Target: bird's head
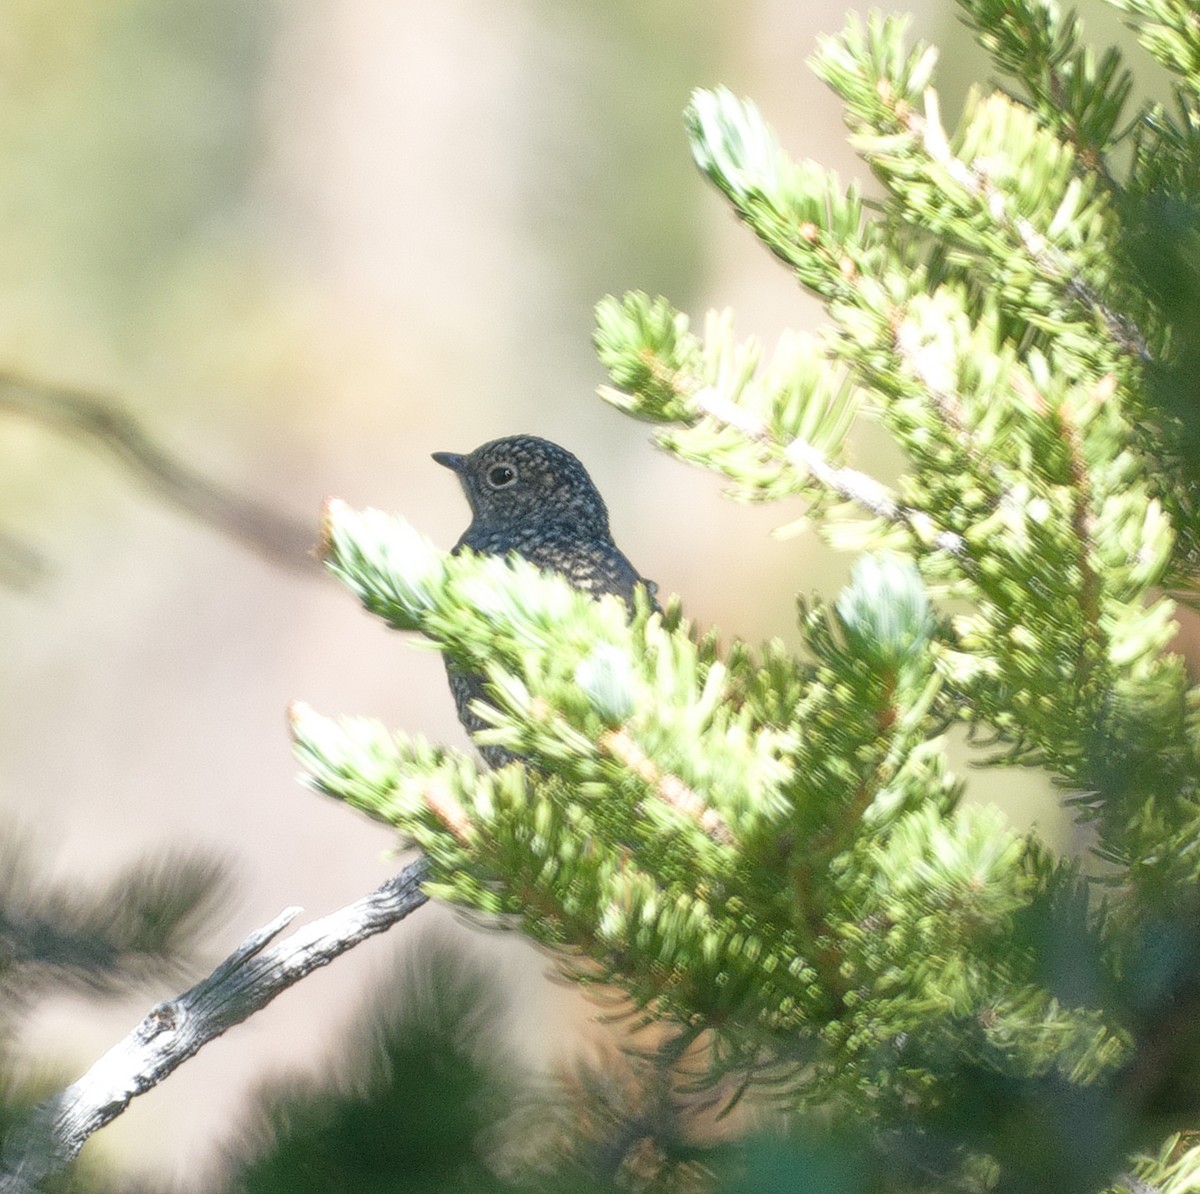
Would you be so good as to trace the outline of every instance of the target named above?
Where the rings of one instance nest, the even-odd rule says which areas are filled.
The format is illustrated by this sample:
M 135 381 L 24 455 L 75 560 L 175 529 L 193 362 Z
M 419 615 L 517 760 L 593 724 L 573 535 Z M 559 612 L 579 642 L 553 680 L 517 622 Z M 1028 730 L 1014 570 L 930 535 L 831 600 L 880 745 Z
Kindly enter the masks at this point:
M 489 441 L 466 455 L 443 452 L 433 453 L 433 459 L 456 473 L 470 504 L 475 528 L 489 530 L 543 523 L 570 526 L 599 537 L 608 535 L 608 518 L 605 504 L 582 464 L 571 452 L 543 438 L 521 435 Z

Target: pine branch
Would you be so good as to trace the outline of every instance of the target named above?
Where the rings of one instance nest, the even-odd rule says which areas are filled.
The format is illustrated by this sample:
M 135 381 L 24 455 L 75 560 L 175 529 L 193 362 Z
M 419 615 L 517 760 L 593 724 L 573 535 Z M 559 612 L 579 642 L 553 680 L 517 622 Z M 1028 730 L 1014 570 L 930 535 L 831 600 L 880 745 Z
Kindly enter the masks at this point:
M 25 1123 L 11 1133 L 0 1156 L 0 1194 L 33 1194 L 45 1178 L 61 1171 L 73 1160 L 89 1136 L 122 1113 L 132 1099 L 154 1087 L 207 1043 L 268 1005 L 275 997 L 364 940 L 389 928 L 428 900 L 421 888 L 427 868 L 420 858 L 367 896 L 301 929 L 283 943 L 269 945 L 302 911 L 292 907 L 252 934 L 206 978 L 181 995 L 156 1006 L 135 1029 L 70 1086 L 38 1105 Z
M 443 557 L 404 522 L 330 506 L 323 545 L 330 568 L 389 626 L 422 632 L 455 663 L 487 676 L 484 742 L 505 746 L 519 761 L 482 775 L 467 758 L 366 721 L 293 713 L 297 749 L 317 788 L 395 826 L 428 855 L 432 894 L 516 924 L 548 946 L 566 948 L 568 974 L 618 984 L 646 1022 L 703 1029 L 718 1077 L 776 1074 L 792 1111 L 909 1137 L 914 1163 L 949 1189 L 1098 1191 L 1114 1182 L 1175 1192 L 1197 1171 L 1193 1155 L 1134 1155 L 1199 1108 L 1195 898 L 1200 875 L 1200 697 L 1171 648 L 1173 606 L 1161 594 L 1196 561 L 1200 503 L 1182 426 L 1194 432 L 1200 156 L 1195 6 L 1179 0 L 1116 0 L 1157 23 L 1150 47 L 1184 75 L 1178 123 L 1146 105 L 1136 132 L 1120 128 L 1132 81 L 1115 51 L 1095 56 L 1051 0 L 962 0 L 987 49 L 1027 96 L 972 93 L 957 129 L 942 127 L 931 46 L 907 47 L 904 20 L 876 15 L 823 42 L 813 67 L 844 99 L 852 141 L 887 192 L 871 206 L 819 164 L 789 161 L 755 106 L 722 90 L 695 93 L 685 118 L 695 161 L 762 241 L 827 308 L 832 327 L 822 338 L 785 335 L 774 352 L 734 335 L 730 313 L 709 313 L 701 336 L 667 300 L 635 292 L 597 305 L 596 347 L 613 383 L 602 396 L 655 426 L 656 442 L 682 459 L 724 474 L 738 500 L 796 499 L 835 545 L 871 549 L 836 602 L 800 601 L 800 650 L 750 647 L 694 633 L 671 604 L 662 616 L 580 600 L 522 562 Z M 1114 866 L 1101 877 L 1010 827 L 996 809 L 964 805 L 939 736 L 957 718 L 1007 747 L 988 762 L 1041 763 L 1098 829 L 1097 851 Z M 875 419 L 903 453 L 903 474 L 888 487 L 849 464 L 848 434 L 857 418 Z M 1066 1124 L 1090 1134 L 1086 1155 L 1062 1155 Z M 1167 367 L 1176 386 L 1173 407 L 1147 381 Z M 878 1189 L 910 1188 L 891 1168 Z M 955 599 L 940 615 L 930 596 Z
M 1195 6 L 1185 0 L 1110 0 L 1114 7 L 1126 14 L 1127 23 L 1135 30 L 1142 45 L 1161 63 L 1176 75 L 1180 103 L 1190 109 L 1191 116 L 1196 115 L 1196 105 L 1200 97 L 1200 30 L 1197 26 Z
M 980 43 L 990 54 L 999 69 L 1019 81 L 1038 117 L 1072 144 L 1088 169 L 1102 175 L 1111 187 L 1116 185 L 1104 157 L 1119 139 L 1122 112 L 1134 84 L 1119 52 L 1111 48 L 1098 57 L 1089 46 L 1082 45 L 1082 23 L 1074 11 L 1065 13 L 1048 0 L 1033 0 L 1017 5 L 998 0 L 959 0 L 967 22 L 977 31 Z

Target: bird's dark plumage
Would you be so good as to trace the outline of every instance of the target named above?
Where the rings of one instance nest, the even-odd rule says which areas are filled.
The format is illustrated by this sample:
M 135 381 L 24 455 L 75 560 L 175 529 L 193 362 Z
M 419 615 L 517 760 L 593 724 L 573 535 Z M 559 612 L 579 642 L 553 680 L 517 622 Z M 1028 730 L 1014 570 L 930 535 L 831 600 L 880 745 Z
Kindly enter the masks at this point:
M 605 504 L 584 467 L 574 455 L 552 442 L 534 436 L 514 436 L 488 442 L 469 454 L 435 453 L 433 459 L 455 472 L 470 504 L 473 520 L 454 548 L 455 553 L 465 547 L 486 555 L 516 554 L 543 569 L 562 575 L 573 587 L 597 597 L 613 593 L 631 605 L 636 586 L 645 586 L 652 599 L 656 586 L 640 575 L 612 541 Z M 469 708 L 472 700 L 485 699 L 482 677 L 447 666 L 449 679 L 461 723 L 472 733 L 486 724 Z M 513 760 L 512 753 L 495 746 L 484 746 L 480 752 L 492 767 Z

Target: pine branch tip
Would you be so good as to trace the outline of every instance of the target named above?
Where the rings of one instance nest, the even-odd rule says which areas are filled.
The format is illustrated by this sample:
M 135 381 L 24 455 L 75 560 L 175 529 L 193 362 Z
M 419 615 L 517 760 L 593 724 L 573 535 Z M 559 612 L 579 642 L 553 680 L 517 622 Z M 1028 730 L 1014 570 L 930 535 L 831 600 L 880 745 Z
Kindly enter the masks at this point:
M 336 528 L 350 508 L 347 502 L 337 497 L 329 496 L 323 501 L 320 512 L 318 527 L 318 539 L 313 549 L 317 559 L 326 564 L 330 563 L 335 551 L 336 537 Z

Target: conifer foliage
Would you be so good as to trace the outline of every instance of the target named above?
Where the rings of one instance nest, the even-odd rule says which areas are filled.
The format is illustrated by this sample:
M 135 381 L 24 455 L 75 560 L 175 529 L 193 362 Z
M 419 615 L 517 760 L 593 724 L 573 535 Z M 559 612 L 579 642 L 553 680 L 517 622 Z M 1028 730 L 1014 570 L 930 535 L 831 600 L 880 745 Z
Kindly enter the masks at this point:
M 1044 0 L 960 0 L 1005 87 L 972 94 L 955 129 L 946 128 L 934 84 L 935 50 L 910 41 L 902 19 L 874 15 L 821 42 L 812 67 L 843 99 L 852 141 L 886 196 L 871 204 L 819 164 L 788 159 L 755 106 L 720 89 L 695 93 L 685 121 L 697 164 L 759 239 L 828 310 L 822 337 L 786 336 L 772 352 L 736 336 L 730 314 L 709 314 L 700 333 L 666 300 L 635 292 L 598 304 L 596 342 L 614 404 L 651 424 L 663 449 L 725 476 L 741 500 L 805 499 L 807 518 L 837 545 L 860 552 L 849 587 L 832 601 L 801 601 L 802 652 L 718 641 L 669 604 L 663 612 L 588 599 L 517 560 L 444 556 L 400 519 L 331 504 L 325 526 L 328 566 L 389 626 L 423 633 L 460 665 L 487 674 L 494 703 L 478 740 L 502 744 L 525 760 L 489 773 L 465 756 L 360 719 L 327 720 L 301 707 L 293 718 L 298 750 L 317 788 L 395 826 L 430 857 L 436 896 L 509 922 L 557 951 L 568 974 L 620 987 L 645 1018 L 701 1049 L 714 1088 L 768 1090 L 788 1129 L 760 1158 L 812 1157 L 819 1137 L 856 1156 L 828 1190 L 1192 1190 L 1200 1179 L 1200 979 L 1200 721 L 1182 660 L 1172 652 L 1174 600 L 1191 600 L 1200 556 L 1200 375 L 1195 333 L 1200 295 L 1200 11 L 1182 0 L 1115 0 L 1149 52 L 1174 75 L 1174 105 L 1134 104 L 1132 76 L 1116 50 L 1094 54 L 1077 19 Z M 991 740 L 990 765 L 1046 767 L 1095 841 L 1083 858 L 1063 857 L 989 808 L 963 804 L 942 737 L 956 722 Z M 876 420 L 903 450 L 904 475 L 887 486 L 847 462 L 847 434 L 858 419 Z

